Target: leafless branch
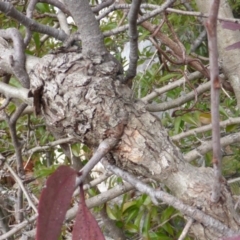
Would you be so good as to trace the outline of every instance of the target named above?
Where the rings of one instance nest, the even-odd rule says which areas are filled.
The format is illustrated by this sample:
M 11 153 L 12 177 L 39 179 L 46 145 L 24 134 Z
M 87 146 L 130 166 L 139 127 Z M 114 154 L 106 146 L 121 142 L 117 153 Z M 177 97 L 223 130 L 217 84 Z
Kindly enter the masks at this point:
M 203 126 L 189 130 L 190 131 L 183 132 L 174 136 L 173 136 L 170 138 L 174 141 L 178 141 L 183 138 L 193 135 L 195 135 L 199 133 L 204 133 L 202 132 L 210 131 L 212 128 L 212 124 L 208 124 L 208 125 Z M 230 118 L 227 120 L 220 122 L 220 127 L 224 127 L 235 124 L 240 124 L 240 119 L 239 117 L 237 118 Z
M 86 165 L 85 165 L 83 169 L 80 170 L 80 174 L 78 178 L 77 176 L 76 182 L 76 186 L 77 186 L 84 181 L 84 180 L 88 174 L 97 163 L 118 143 L 119 139 L 115 138 L 109 138 L 111 139 L 106 139 L 101 142 L 98 148 Z
M 92 8 L 92 10 L 95 14 L 96 13 L 100 11 L 104 8 L 108 7 L 114 3 L 114 0 L 107 0 L 103 2 Z
M 0 93 L 1 93 L 7 98 L 12 98 L 19 99 L 31 105 L 32 105 L 32 100 L 33 99 L 29 98 L 29 94 L 30 94 L 28 89 L 22 88 L 17 88 L 9 85 L 0 81 Z
M 212 128 L 212 134 L 213 154 L 213 158 L 212 162 L 213 162 L 214 175 L 215 175 L 212 192 L 211 199 L 212 202 L 218 202 L 220 197 L 221 191 L 221 175 L 222 177 L 221 168 L 221 152 L 220 137 L 220 133 L 219 118 L 220 120 L 219 111 L 219 98 L 220 94 L 221 84 L 219 76 L 218 60 L 217 37 L 217 19 L 220 2 L 219 0 L 213 0 L 211 6 L 210 10 L 209 17 L 205 24 L 208 36 L 208 43 L 210 63 L 210 69 L 211 91 L 211 106 Z
M 23 87 L 28 88 L 30 87 L 30 80 L 25 68 L 25 63 L 26 59 L 25 55 L 24 50 L 25 49 L 23 39 L 20 33 L 17 29 L 13 28 L 9 28 L 4 30 L 0 29 L 0 36 L 3 38 L 12 40 L 14 49 L 14 57 L 12 54 L 10 57 L 10 64 L 13 70 L 13 72 L 18 79 L 22 85 Z
M 143 23 L 145 21 L 157 15 L 166 10 L 169 6 L 173 4 L 176 0 L 167 0 L 160 6 L 156 9 L 149 13 L 144 14 L 144 15 L 137 20 L 137 24 Z M 105 36 L 105 37 L 113 35 L 115 35 L 124 31 L 128 29 L 129 27 L 128 23 L 127 25 L 122 26 L 117 28 L 113 30 L 108 31 L 102 34 Z M 100 16 L 99 17 L 100 19 Z
M 207 226 L 215 229 L 220 232 L 225 236 L 232 236 L 238 234 L 234 230 L 230 229 L 225 225 L 219 221 L 207 215 L 203 212 L 194 207 L 190 206 L 187 205 L 183 203 L 178 199 L 164 191 L 156 190 L 150 187 L 136 178 L 130 174 L 126 172 L 123 171 L 115 166 L 111 165 L 108 165 L 107 169 L 111 171 L 115 174 L 121 177 L 126 181 L 133 185 L 138 191 L 148 194 L 151 198 L 155 198 L 161 200 L 166 203 L 182 212 L 182 213 Z
M 170 13 L 174 13 L 182 15 L 191 16 L 195 16 L 201 18 L 208 18 L 209 15 L 208 14 L 204 14 L 200 12 L 188 11 L 186 11 L 178 9 L 171 8 L 167 7 L 169 8 L 166 8 L 166 12 Z M 110 13 L 116 10 L 121 9 L 129 9 L 131 5 L 129 4 L 119 4 L 115 3 L 115 4 L 111 6 L 96 18 L 99 20 L 103 18 Z M 157 10 L 159 7 L 159 5 L 157 5 L 146 3 L 148 4 L 141 4 L 141 8 L 148 9 L 153 9 Z M 219 17 L 218 20 L 232 22 L 237 23 L 235 22 L 240 23 L 240 21 L 237 20 L 239 19 L 233 18 L 225 18 Z
M 25 195 L 27 200 L 29 204 L 35 212 L 36 213 L 38 213 L 37 209 L 29 195 L 22 181 L 14 171 L 9 164 L 5 162 L 5 165 L 14 178 L 16 182 L 20 187 Z
M 66 39 L 67 35 L 64 31 L 60 30 L 41 24 L 37 22 L 32 19 L 30 19 L 20 12 L 15 9 L 13 5 L 7 2 L 0 2 L 0 11 L 11 17 L 16 20 L 20 23 L 26 27 L 30 28 L 31 31 L 35 31 L 40 33 L 47 34 L 50 36 L 62 41 L 63 41 Z
M 186 83 L 186 79 L 187 78 L 183 77 L 179 79 L 160 88 L 155 89 L 149 94 L 142 98 L 140 99 L 146 103 L 148 103 L 156 97 L 168 91 L 181 86 L 182 85 Z M 202 77 L 202 73 L 201 73 L 197 71 L 192 73 L 187 76 L 188 80 L 191 81 L 196 79 Z
M 137 64 L 138 58 L 138 39 L 137 22 L 138 14 L 140 9 L 141 1 L 142 0 L 136 0 L 132 2 L 129 13 L 128 12 L 129 28 L 130 50 L 129 55 L 129 67 L 126 74 L 125 79 L 124 81 L 127 82 L 132 80 L 136 75 Z
M 38 1 L 39 0 L 30 0 L 28 4 L 26 12 L 26 16 L 30 19 L 32 18 L 33 12 Z M 27 27 L 26 30 L 26 34 L 24 39 L 24 43 L 25 47 L 28 45 L 31 39 L 32 33 L 29 27 Z
M 61 144 L 68 143 L 73 143 L 75 142 L 75 138 L 73 137 L 69 137 L 67 138 L 59 139 L 55 141 L 50 142 L 46 145 L 42 146 L 37 146 L 28 150 L 24 152 L 24 154 L 28 154 L 31 155 L 36 152 L 43 151 L 49 150 L 48 149 Z
M 212 141 L 206 141 L 198 147 L 191 151 L 186 154 L 185 153 L 184 159 L 188 162 L 190 162 L 200 157 L 203 157 L 204 154 L 212 150 L 213 145 Z M 220 143 L 222 147 L 235 143 L 240 142 L 240 133 L 234 133 L 227 136 L 220 138 Z
M 185 95 L 175 99 L 169 102 L 165 102 L 158 104 L 151 104 L 147 105 L 146 109 L 149 111 L 154 112 L 164 111 L 170 109 L 181 106 L 185 103 L 195 98 L 196 92 L 198 95 L 198 96 L 205 92 L 209 90 L 211 86 L 211 82 L 207 82 L 200 85 L 195 90 L 190 92 Z
M 184 228 L 181 234 L 178 239 L 179 240 L 184 240 L 187 235 L 188 232 L 193 222 L 193 220 L 191 217 L 187 222 L 187 223 Z

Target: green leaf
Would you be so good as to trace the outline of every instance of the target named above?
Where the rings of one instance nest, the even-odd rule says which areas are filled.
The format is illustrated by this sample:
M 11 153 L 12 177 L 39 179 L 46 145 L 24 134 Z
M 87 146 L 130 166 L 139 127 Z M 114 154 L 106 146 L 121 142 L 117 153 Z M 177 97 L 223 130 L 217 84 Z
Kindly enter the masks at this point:
M 107 213 L 110 219 L 115 220 L 117 220 L 117 218 L 114 212 L 113 210 L 112 212 L 112 210 L 107 204 L 106 209 Z

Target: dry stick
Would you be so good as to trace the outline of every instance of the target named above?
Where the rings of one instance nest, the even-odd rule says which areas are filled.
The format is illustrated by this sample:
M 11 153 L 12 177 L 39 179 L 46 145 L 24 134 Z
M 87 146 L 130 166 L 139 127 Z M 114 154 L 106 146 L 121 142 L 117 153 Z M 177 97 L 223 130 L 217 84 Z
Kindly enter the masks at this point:
M 119 140 L 119 138 L 108 138 L 110 139 L 106 139 L 101 142 L 98 148 L 86 165 L 78 172 L 80 173 L 76 180 L 76 187 L 79 186 L 80 183 L 82 183 L 88 174 L 99 161 L 114 147 L 115 147 Z
M 196 148 L 195 148 L 191 151 L 184 155 L 184 157 L 185 161 L 190 162 L 200 157 L 203 157 L 203 155 L 212 150 L 213 145 L 212 141 L 205 141 L 205 142 Z M 220 143 L 222 147 L 235 143 L 240 142 L 240 133 L 238 132 L 239 133 L 234 133 L 221 138 L 220 141 Z
M 131 81 L 136 75 L 137 64 L 138 58 L 138 38 L 137 21 L 139 10 L 140 10 L 141 0 L 136 0 L 132 2 L 130 10 L 128 14 L 129 26 L 129 31 L 130 47 L 129 58 L 130 62 L 129 63 L 129 67 L 126 74 L 124 81 L 125 82 Z
M 146 103 L 150 102 L 151 100 L 160 95 L 168 91 L 181 86 L 182 85 L 186 83 L 186 78 L 184 77 L 181 78 L 160 88 L 158 88 L 154 89 L 151 93 L 147 95 L 140 99 Z M 190 81 L 194 80 L 203 76 L 201 72 L 195 71 L 197 72 L 190 73 L 187 77 L 189 81 Z
M 146 107 L 147 110 L 151 112 L 155 112 L 164 111 L 173 108 L 182 106 L 185 103 L 195 98 L 196 93 L 194 92 L 196 91 L 198 95 L 198 96 L 205 92 L 209 90 L 210 88 L 211 83 L 209 81 L 198 86 L 195 90 L 190 92 L 185 95 L 175 99 L 169 102 L 165 102 L 158 104 L 148 104 Z
M 166 192 L 154 189 L 133 176 L 133 175 L 123 171 L 115 166 L 111 165 L 107 165 L 107 169 L 111 171 L 115 174 L 119 176 L 129 183 L 133 185 L 138 191 L 148 194 L 152 199 L 156 199 L 161 200 L 166 203 L 180 211 L 184 214 L 190 217 L 208 227 L 213 228 L 220 232 L 224 235 L 224 237 L 236 235 L 238 233 L 233 230 L 229 228 L 225 225 L 219 221 L 201 211 L 194 207 L 185 204 L 178 199 L 171 195 Z
M 177 239 L 180 240 L 184 240 L 193 222 L 193 220 L 191 217 L 187 222 L 187 223 L 184 228 L 179 238 Z
M 210 65 L 210 70 L 211 92 L 211 105 L 212 127 L 212 132 L 213 154 L 213 159 L 214 179 L 212 192 L 211 199 L 212 202 L 218 202 L 220 197 L 221 189 L 221 179 L 222 175 L 221 170 L 221 148 L 220 141 L 219 108 L 219 98 L 221 86 L 219 75 L 218 60 L 217 37 L 217 18 L 220 0 L 213 0 L 210 11 L 208 19 L 205 24 L 208 36 L 208 42 Z
M 25 195 L 27 199 L 29 204 L 35 212 L 36 213 L 38 212 L 36 207 L 33 202 L 28 193 L 22 182 L 22 180 L 21 180 L 10 166 L 8 163 L 5 163 L 5 164 L 7 168 L 10 172 L 15 180 L 22 190 Z
M 192 135 L 196 135 L 198 133 L 202 133 L 208 131 L 210 131 L 212 128 L 212 124 L 208 124 L 208 125 L 203 126 L 193 129 L 190 130 L 186 132 L 183 132 L 179 134 L 172 136 L 171 138 L 173 141 L 177 141 L 181 140 L 181 139 Z M 240 124 L 240 117 L 236 118 L 230 118 L 227 120 L 220 122 L 220 127 L 224 127 L 235 124 Z

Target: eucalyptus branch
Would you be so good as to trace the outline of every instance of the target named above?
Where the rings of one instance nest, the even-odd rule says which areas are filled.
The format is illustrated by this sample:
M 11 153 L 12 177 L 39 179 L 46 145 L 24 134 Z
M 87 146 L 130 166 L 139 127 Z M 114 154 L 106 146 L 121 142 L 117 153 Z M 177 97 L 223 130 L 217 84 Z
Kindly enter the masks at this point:
M 181 213 L 190 217 L 206 226 L 213 228 L 220 232 L 225 236 L 232 236 L 237 234 L 237 232 L 229 228 L 225 225 L 219 221 L 201 211 L 194 207 L 185 204 L 175 197 L 166 192 L 154 189 L 146 184 L 140 181 L 140 180 L 128 173 L 123 171 L 115 166 L 111 165 L 108 165 L 107 169 L 111 171 L 115 174 L 119 176 L 131 184 L 139 191 L 147 194 L 153 199 L 157 199 L 162 201 L 166 203 L 180 211 L 181 211 Z
M 99 25 L 89 5 L 89 1 L 87 0 L 64 0 L 64 2 L 67 7 L 70 11 L 75 22 L 78 28 L 78 30 L 81 34 L 82 47 L 82 51 L 85 56 L 91 57 L 92 54 L 95 55 L 98 53 L 102 55 L 107 53 L 107 50 L 104 44 L 102 32 L 100 30 Z
M 155 89 L 149 94 L 142 98 L 141 99 L 143 102 L 148 103 L 156 97 L 168 91 L 181 86 L 182 85 L 186 83 L 186 78 L 184 77 L 181 78 L 164 86 L 160 88 Z M 191 81 L 199 78 L 203 76 L 201 72 L 195 71 L 197 72 L 190 73 L 187 77 L 189 81 Z
M 136 75 L 137 64 L 138 58 L 138 39 L 137 22 L 138 14 L 140 9 L 141 1 L 142 0 L 136 0 L 132 2 L 130 10 L 128 14 L 129 26 L 129 36 L 130 42 L 129 63 L 129 67 L 126 74 L 124 81 L 127 82 L 132 80 Z
M 14 7 L 11 3 L 5 2 L 0 2 L 0 11 L 11 17 L 26 27 L 30 28 L 30 30 L 45 34 L 49 34 L 48 35 L 57 39 L 63 41 L 67 38 L 67 34 L 63 31 L 62 30 L 58 30 L 54 28 L 41 24 L 37 22 L 32 19 L 30 19 L 20 12 L 14 8 Z
M 217 19 L 220 2 L 220 0 L 213 0 L 211 6 L 209 17 L 205 24 L 208 36 L 208 44 L 210 64 L 210 69 L 211 91 L 211 106 L 212 128 L 212 133 L 213 155 L 213 160 L 212 158 L 214 173 L 214 177 L 215 175 L 213 186 L 211 198 L 211 202 L 218 202 L 221 194 L 221 178 L 222 174 L 221 169 L 221 157 L 220 133 L 219 118 L 220 120 L 219 111 L 219 101 L 221 86 L 221 82 L 219 76 L 218 60 L 217 37 Z
M 26 59 L 25 55 L 24 50 L 25 49 L 23 39 L 20 33 L 17 29 L 13 28 L 9 28 L 4 30 L 0 29 L 0 36 L 3 38 L 12 40 L 14 49 L 14 56 L 10 54 L 10 64 L 12 68 L 13 72 L 22 85 L 23 87 L 28 88 L 30 87 L 30 80 L 25 68 L 25 63 Z
M 193 150 L 184 155 L 184 159 L 188 162 L 190 162 L 200 157 L 203 157 L 203 155 L 212 150 L 213 146 L 213 142 L 211 141 L 205 141 L 205 142 Z M 220 143 L 221 147 L 222 147 L 239 142 L 240 142 L 240 133 L 234 133 L 227 136 L 220 138 Z
M 212 130 L 212 124 L 208 124 L 208 125 L 203 126 L 186 131 L 171 137 L 171 138 L 173 141 L 177 141 L 182 140 L 180 139 L 193 135 L 197 135 L 195 134 L 201 133 Z M 224 121 L 220 122 L 220 127 L 224 127 L 235 124 L 240 124 L 240 117 L 236 118 L 230 118 Z
M 155 112 L 163 111 L 177 107 L 179 107 L 183 105 L 185 103 L 189 101 L 194 99 L 197 93 L 198 96 L 205 92 L 209 90 L 211 86 L 211 82 L 206 82 L 206 83 L 199 85 L 195 90 L 190 92 L 185 95 L 175 99 L 169 102 L 165 102 L 158 104 L 150 104 L 146 106 L 146 108 L 148 111 Z

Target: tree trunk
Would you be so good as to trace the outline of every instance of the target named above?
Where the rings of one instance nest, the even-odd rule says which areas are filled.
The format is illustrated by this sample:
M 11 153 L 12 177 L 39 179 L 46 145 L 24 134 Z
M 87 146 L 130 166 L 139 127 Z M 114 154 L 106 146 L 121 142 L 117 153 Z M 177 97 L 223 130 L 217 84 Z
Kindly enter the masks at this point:
M 46 55 L 30 74 L 31 81 L 33 89 L 43 84 L 42 100 L 41 98 L 42 111 L 49 129 L 56 133 L 73 135 L 79 141 L 84 143 L 94 150 L 100 144 L 103 139 L 116 135 L 123 130 L 123 134 L 119 143 L 107 157 L 109 161 L 130 172 L 152 178 L 165 184 L 173 194 L 187 204 L 198 208 L 236 231 L 239 226 L 238 216 L 235 212 L 232 196 L 223 178 L 221 201 L 213 205 L 210 200 L 211 187 L 213 180 L 213 172 L 211 168 L 197 168 L 184 161 L 184 158 L 180 151 L 170 140 L 166 131 L 156 117 L 146 111 L 144 103 L 133 99 L 131 90 L 118 81 L 119 66 L 113 61 L 104 62 L 105 57 L 97 56 L 92 59 L 84 59 L 82 53 L 61 53 L 53 55 Z M 218 239 L 224 237 L 224 234 L 210 227 L 197 222 L 192 225 L 192 231 L 198 239 Z
M 218 21 L 217 30 L 218 45 L 219 59 L 222 63 L 224 73 L 229 80 L 234 91 L 237 101 L 237 105 L 240 109 L 240 57 L 239 59 L 240 53 L 240 49 L 226 50 L 228 46 L 240 41 L 240 35 L 239 31 L 234 31 L 226 29 L 223 29 L 221 25 L 221 21 Z M 221 0 L 218 16 L 220 18 L 234 18 L 230 7 L 227 0 Z M 211 1 L 207 0 L 196 0 L 197 5 L 199 9 L 199 11 L 207 15 L 209 12 Z

